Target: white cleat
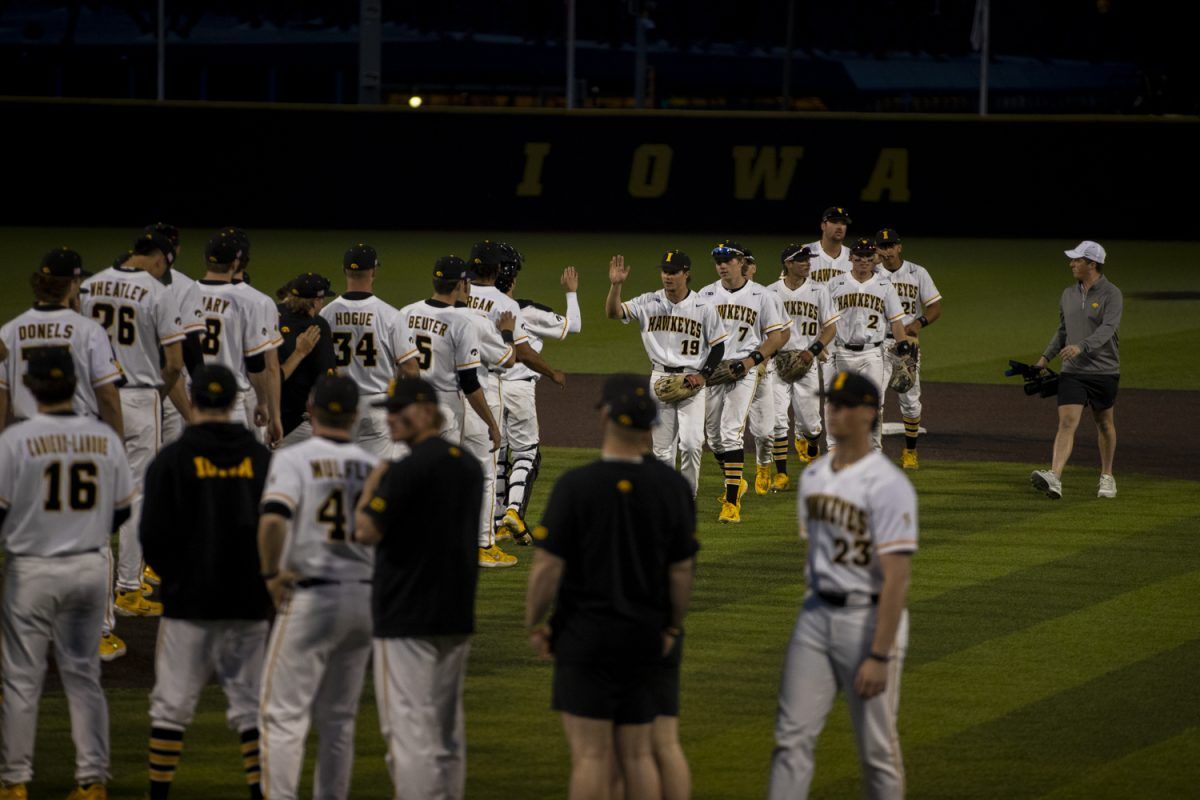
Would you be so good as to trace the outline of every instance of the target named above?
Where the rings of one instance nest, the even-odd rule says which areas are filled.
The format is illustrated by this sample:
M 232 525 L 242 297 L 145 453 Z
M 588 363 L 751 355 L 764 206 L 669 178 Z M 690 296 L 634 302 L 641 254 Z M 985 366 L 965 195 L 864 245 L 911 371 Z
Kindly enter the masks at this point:
M 1097 494 L 1097 498 L 1115 498 L 1117 494 L 1117 490 L 1114 476 L 1110 474 L 1101 474 L 1100 476 Z
M 1062 485 L 1059 477 L 1049 470 L 1036 470 L 1031 473 L 1030 480 L 1034 488 L 1044 493 L 1052 499 L 1060 499 L 1062 496 Z

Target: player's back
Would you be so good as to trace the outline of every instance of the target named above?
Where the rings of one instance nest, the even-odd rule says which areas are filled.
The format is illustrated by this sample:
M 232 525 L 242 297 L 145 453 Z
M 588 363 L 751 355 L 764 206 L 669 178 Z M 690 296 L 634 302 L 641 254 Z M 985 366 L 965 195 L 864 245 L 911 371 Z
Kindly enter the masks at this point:
M 514 332 L 514 344 L 519 345 L 527 342 L 528 336 L 524 328 L 521 310 L 517 301 L 500 291 L 495 286 L 485 285 L 472 285 L 470 291 L 470 297 L 466 299 L 466 306 L 476 313 L 489 319 L 494 325 L 506 311 L 515 317 Z
M 422 377 L 440 392 L 455 392 L 459 387 L 457 371 L 480 366 L 479 341 L 470 314 L 464 313 L 463 309 L 432 299 L 426 299 L 404 306 L 398 313 L 407 346 L 399 358 L 403 359 L 414 353 Z
M 232 284 L 250 299 L 252 306 L 257 313 L 256 323 L 267 329 L 266 335 L 274 348 L 282 344 L 282 336 L 279 330 L 279 314 L 275 300 L 245 281 L 237 281 Z
M 245 359 L 264 353 L 271 345 L 270 332 L 259 320 L 259 314 L 250 297 L 230 282 L 203 280 L 197 283 L 200 306 L 204 316 L 204 330 L 201 336 L 201 347 L 206 364 L 220 364 L 231 370 L 236 377 L 239 391 L 247 391 L 250 387 L 245 367 Z
M 320 313 L 331 327 L 336 365 L 339 371 L 355 380 L 363 395 L 386 393 L 389 383 L 395 376 L 396 359 L 406 351 L 399 311 L 373 294 L 362 292 L 347 292 L 324 306 Z
M 6 551 L 11 555 L 52 557 L 105 548 L 112 530 L 113 509 L 130 505 L 134 492 L 123 445 L 109 426 L 87 416 L 38 414 L 7 429 L 0 438 L 0 499 L 8 509 L 1 532 Z
M 183 322 L 168 289 L 146 270 L 123 267 L 104 269 L 83 283 L 81 290 L 81 307 L 83 314 L 97 321 L 106 331 L 118 362 L 130 387 L 161 387 L 160 347 L 182 341 L 184 337 Z
M 199 285 L 196 280 L 175 268 L 171 268 L 163 279 L 169 281 L 165 285 L 175 307 L 179 313 L 185 334 L 190 334 L 196 331 L 204 331 L 204 313 L 200 303 L 199 294 Z
M 350 581 L 371 580 L 374 549 L 353 543 L 355 506 L 368 476 L 380 459 L 356 444 L 317 436 L 294 446 L 276 451 L 273 455 L 268 482 L 263 495 L 263 507 L 269 511 L 271 503 L 279 503 L 292 510 L 291 531 L 286 540 L 280 563 L 282 568 L 306 577 Z

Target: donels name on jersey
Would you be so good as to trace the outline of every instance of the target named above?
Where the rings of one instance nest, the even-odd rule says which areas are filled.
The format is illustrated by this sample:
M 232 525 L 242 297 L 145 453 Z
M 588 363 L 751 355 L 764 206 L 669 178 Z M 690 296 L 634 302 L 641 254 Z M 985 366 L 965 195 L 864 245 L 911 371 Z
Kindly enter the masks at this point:
M 744 322 L 752 327 L 756 322 L 758 314 L 756 310 L 746 306 L 735 304 L 721 304 L 716 306 L 719 316 L 723 319 Z
M 819 319 L 819 313 L 817 305 L 809 302 L 794 300 L 784 300 L 784 305 L 785 311 L 788 315 L 793 317 L 802 316 L 814 319 Z
M 679 333 L 703 339 L 703 326 L 699 321 L 686 317 L 661 315 L 652 317 L 647 320 L 646 331 L 651 332 L 660 332 Z
M 357 480 L 361 482 L 366 480 L 373 468 L 371 464 L 361 461 L 342 461 L 337 459 L 321 458 L 308 461 L 313 479 Z
M 867 527 L 866 511 L 838 496 L 821 494 L 814 494 L 805 498 L 806 508 L 809 521 L 822 521 L 842 528 L 856 536 L 866 535 Z
M 70 339 L 74 331 L 74 326 L 70 324 L 50 323 L 35 323 L 18 326 L 18 339 L 22 341 L 32 339 Z
M 51 434 L 31 437 L 25 441 L 26 447 L 31 457 L 56 454 L 93 454 L 108 455 L 108 439 L 103 436 L 83 434 L 74 435 L 62 434 Z
M 366 311 L 336 311 L 334 314 L 334 326 L 371 326 L 373 322 L 374 313 Z
M 139 302 L 150 292 L 147 288 L 123 282 L 103 281 L 96 281 L 89 284 L 87 291 L 91 297 L 104 296 L 130 300 L 134 302 Z
M 444 336 L 448 330 L 448 325 L 443 321 L 413 314 L 408 317 L 406 321 L 408 329 L 412 331 L 425 331 L 440 336 Z
M 835 305 L 839 311 L 843 311 L 849 308 L 863 308 L 874 311 L 880 314 L 885 314 L 884 299 L 873 295 L 860 293 L 854 293 L 838 296 L 833 298 Z

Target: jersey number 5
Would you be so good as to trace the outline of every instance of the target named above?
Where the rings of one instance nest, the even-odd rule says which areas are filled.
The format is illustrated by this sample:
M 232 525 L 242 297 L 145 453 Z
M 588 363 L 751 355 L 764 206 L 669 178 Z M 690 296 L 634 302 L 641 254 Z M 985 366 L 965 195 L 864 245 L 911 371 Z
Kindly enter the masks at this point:
M 421 371 L 427 371 L 431 367 L 433 355 L 432 342 L 431 338 L 427 336 L 417 336 L 415 339 L 416 348 L 419 354 L 418 360 L 418 366 Z
M 98 493 L 97 477 L 98 469 L 94 462 L 77 462 L 71 464 L 68 470 L 68 481 L 67 504 L 72 511 L 87 511 L 95 506 Z M 48 464 L 44 471 L 44 479 L 47 485 L 44 506 L 45 511 L 63 511 L 62 484 L 63 463 L 57 461 Z

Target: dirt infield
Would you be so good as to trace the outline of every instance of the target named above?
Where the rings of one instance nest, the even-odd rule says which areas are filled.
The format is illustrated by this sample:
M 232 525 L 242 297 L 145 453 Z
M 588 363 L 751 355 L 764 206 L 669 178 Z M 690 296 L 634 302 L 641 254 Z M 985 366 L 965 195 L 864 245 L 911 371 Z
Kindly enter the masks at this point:
M 923 386 L 923 425 L 930 431 L 921 440 L 922 462 L 951 460 L 1010 461 L 1048 464 L 1057 418 L 1055 401 L 1024 397 L 1018 381 L 1009 386 L 933 383 Z M 1115 471 L 1200 480 L 1200 464 L 1193 456 L 1200 448 L 1200 433 L 1190 423 L 1200 417 L 1200 392 L 1130 390 L 1121 391 L 1117 404 L 1118 448 Z M 537 394 L 543 444 L 548 446 L 597 448 L 600 438 L 601 424 L 594 408 L 604 375 L 571 375 L 563 391 L 544 383 Z M 104 667 L 104 686 L 112 688 L 148 688 L 152 683 L 154 642 L 158 626 L 156 620 L 119 618 L 116 632 L 128 642 L 128 655 Z M 1098 464 L 1094 426 L 1086 419 L 1081 425 L 1071 463 L 1082 466 Z M 903 439 L 898 436 L 885 437 L 885 451 L 898 458 Z M 894 395 L 888 399 L 887 420 L 899 420 Z M 47 685 L 58 688 L 57 676 L 49 675 Z

